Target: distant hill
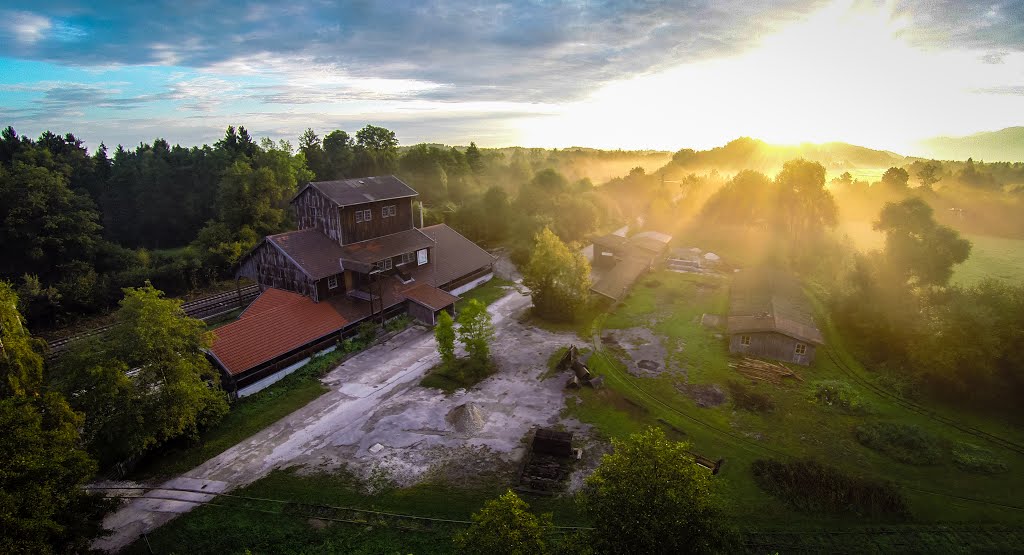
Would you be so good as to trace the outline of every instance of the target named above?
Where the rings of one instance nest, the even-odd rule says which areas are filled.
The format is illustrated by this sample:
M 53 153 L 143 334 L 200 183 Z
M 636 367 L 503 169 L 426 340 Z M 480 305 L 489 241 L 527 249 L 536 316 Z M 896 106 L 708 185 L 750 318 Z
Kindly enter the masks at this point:
M 909 161 L 906 157 L 892 152 L 876 150 L 845 143 L 828 143 L 820 144 L 806 143 L 798 145 L 775 145 L 753 138 L 741 137 L 723 146 L 704 151 L 682 150 L 676 153 L 673 159 L 674 164 L 684 169 L 693 170 L 715 168 L 721 170 L 734 170 L 751 169 L 769 173 L 776 171 L 787 161 L 798 158 L 819 162 L 830 171 L 839 171 L 866 168 L 885 168 L 903 165 Z
M 1024 126 L 1006 128 L 999 131 L 982 132 L 962 137 L 938 137 L 922 141 L 922 146 L 929 151 L 934 158 L 945 160 L 965 160 L 969 158 L 991 162 L 1003 161 L 1008 162 L 1024 162 Z

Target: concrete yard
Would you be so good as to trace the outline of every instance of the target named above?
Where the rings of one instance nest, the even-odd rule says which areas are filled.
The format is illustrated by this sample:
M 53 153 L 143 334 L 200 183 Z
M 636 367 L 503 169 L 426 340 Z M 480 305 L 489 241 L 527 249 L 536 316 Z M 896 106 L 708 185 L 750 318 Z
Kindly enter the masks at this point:
M 573 334 L 548 332 L 520 324 L 515 317 L 530 306 L 529 297 L 515 290 L 489 307 L 496 331 L 492 354 L 499 369 L 497 373 L 470 390 L 449 395 L 417 385 L 426 372 L 439 361 L 432 332 L 416 326 L 346 361 L 323 378 L 330 391 L 306 406 L 205 463 L 162 485 L 200 491 L 224 492 L 250 484 L 274 470 L 301 465 L 307 471 L 328 471 L 344 465 L 361 476 L 382 475 L 399 485 L 409 485 L 428 478 L 457 481 L 487 471 L 513 469 L 523 453 L 522 437 L 533 427 L 561 423 L 569 429 L 583 428 L 577 423 L 558 419 L 565 404 L 564 375 L 541 381 L 551 354 L 558 348 L 580 340 Z M 114 551 L 211 497 L 197 493 L 177 493 L 155 490 L 148 499 L 135 499 L 107 517 L 105 523 L 115 534 L 96 542 L 95 547 Z

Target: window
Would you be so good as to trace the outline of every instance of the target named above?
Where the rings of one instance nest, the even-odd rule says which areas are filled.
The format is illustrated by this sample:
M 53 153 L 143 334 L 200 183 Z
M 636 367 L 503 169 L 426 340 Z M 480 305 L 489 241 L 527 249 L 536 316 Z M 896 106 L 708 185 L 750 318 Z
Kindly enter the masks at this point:
M 807 347 L 806 344 L 801 343 L 797 343 L 795 347 L 795 354 L 798 355 L 802 355 L 806 354 Z
M 403 253 L 400 258 L 399 266 L 413 262 L 415 259 L 415 253 Z
M 328 288 L 331 289 L 336 289 L 338 286 L 338 280 L 337 276 L 330 276 L 328 279 Z
M 391 270 L 393 267 L 393 262 L 391 258 L 388 258 L 374 264 L 377 271 L 382 271 Z
M 363 217 L 363 212 L 362 210 L 359 210 L 355 211 L 355 222 L 360 224 L 363 220 L 362 215 Z
M 389 210 L 389 215 L 393 217 L 397 215 L 397 209 L 396 205 L 390 205 Z
M 751 337 L 748 335 L 742 335 L 740 339 L 740 344 L 743 346 L 749 346 L 751 343 Z
M 362 211 L 363 215 L 362 217 L 363 221 L 370 221 L 372 218 L 372 211 L 369 209 L 367 209 Z
M 391 217 L 396 216 L 397 212 L 396 209 L 396 205 L 388 205 L 382 207 L 381 212 L 382 210 L 382 217 L 386 218 L 387 217 Z
M 416 252 L 417 258 L 417 265 L 423 265 L 428 263 L 428 249 L 422 249 Z

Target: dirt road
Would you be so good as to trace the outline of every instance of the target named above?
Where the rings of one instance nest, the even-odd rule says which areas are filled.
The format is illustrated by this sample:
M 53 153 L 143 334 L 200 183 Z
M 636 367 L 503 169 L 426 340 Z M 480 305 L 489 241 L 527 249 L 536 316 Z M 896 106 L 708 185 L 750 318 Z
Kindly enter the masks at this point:
M 567 334 L 553 334 L 518 324 L 514 316 L 529 306 L 530 298 L 515 290 L 489 307 L 497 334 L 491 350 L 500 371 L 471 390 L 450 395 L 416 386 L 421 378 L 439 360 L 432 332 L 416 326 L 350 359 L 329 373 L 323 381 L 332 390 L 297 411 L 205 463 L 160 486 L 214 492 L 229 491 L 252 483 L 275 469 L 298 465 L 316 465 L 320 470 L 344 464 L 366 476 L 375 469 L 384 471 L 398 484 L 411 484 L 450 462 L 480 459 L 511 463 L 519 455 L 520 439 L 533 426 L 555 423 L 564 404 L 563 377 L 540 381 L 547 359 L 556 348 L 579 339 Z M 212 497 L 208 494 L 155 491 L 147 498 L 135 499 L 107 517 L 104 524 L 115 533 L 95 543 L 95 547 L 113 552 Z M 461 415 L 462 421 L 453 421 L 451 414 Z

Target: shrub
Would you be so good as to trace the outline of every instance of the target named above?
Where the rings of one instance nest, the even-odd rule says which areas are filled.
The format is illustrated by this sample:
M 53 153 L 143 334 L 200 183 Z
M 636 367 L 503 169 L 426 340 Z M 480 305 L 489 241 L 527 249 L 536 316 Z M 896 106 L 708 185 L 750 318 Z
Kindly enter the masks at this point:
M 360 342 L 365 346 L 372 342 L 376 338 L 378 331 L 378 327 L 376 323 L 368 321 L 361 323 L 357 328 L 356 340 Z
M 385 331 L 390 332 L 402 330 L 408 327 L 412 324 L 412 319 L 408 314 L 403 314 L 396 317 L 392 318 L 385 322 L 384 327 Z
M 865 414 L 870 412 L 869 407 L 857 391 L 844 382 L 836 380 L 820 381 L 815 384 L 814 398 L 823 405 L 835 408 L 853 414 Z
M 810 460 L 784 462 L 768 459 L 754 461 L 751 467 L 756 483 L 769 494 L 784 500 L 799 511 L 810 512 L 850 513 L 866 516 L 894 515 L 904 517 L 910 514 L 902 494 L 891 484 L 847 475 L 838 469 Z
M 765 413 L 773 411 L 775 407 L 775 403 L 767 394 L 755 392 L 749 387 L 739 382 L 732 381 L 728 384 L 734 406 L 748 411 Z
M 940 462 L 942 455 L 942 450 L 936 437 L 922 430 L 916 426 L 884 422 L 877 422 L 860 425 L 855 430 L 856 439 L 864 446 L 882 453 L 900 462 L 913 465 L 934 465 Z
M 967 443 L 958 442 L 954 445 L 952 453 L 954 463 L 964 471 L 983 474 L 993 474 L 1007 471 L 1007 467 L 1006 463 L 994 456 L 992 452 L 979 446 Z

